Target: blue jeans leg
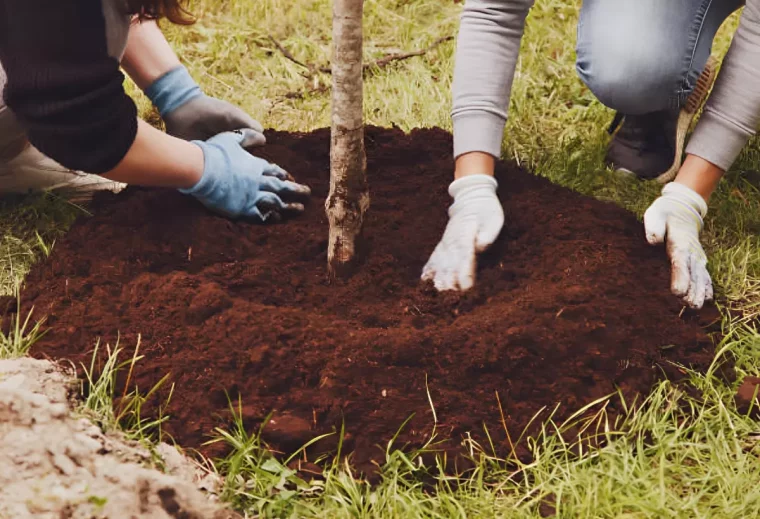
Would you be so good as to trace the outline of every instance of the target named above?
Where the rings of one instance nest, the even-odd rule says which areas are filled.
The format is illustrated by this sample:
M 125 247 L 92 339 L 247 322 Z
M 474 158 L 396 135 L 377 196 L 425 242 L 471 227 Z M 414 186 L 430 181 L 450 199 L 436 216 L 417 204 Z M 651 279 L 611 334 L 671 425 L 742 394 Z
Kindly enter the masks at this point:
M 607 106 L 625 114 L 639 115 L 682 106 L 695 84 L 710 55 L 715 34 L 727 17 L 743 5 L 743 0 L 584 0 L 578 25 L 576 69 L 580 77 L 599 100 Z

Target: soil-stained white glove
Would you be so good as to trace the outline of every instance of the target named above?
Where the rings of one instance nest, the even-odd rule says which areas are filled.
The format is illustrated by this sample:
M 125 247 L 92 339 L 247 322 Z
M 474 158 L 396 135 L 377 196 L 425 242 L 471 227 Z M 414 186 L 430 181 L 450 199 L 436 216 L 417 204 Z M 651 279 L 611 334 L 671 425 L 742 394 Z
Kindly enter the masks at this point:
M 437 290 L 466 290 L 473 287 L 476 267 L 476 254 L 485 251 L 496 239 L 504 224 L 504 216 L 501 204 L 496 194 L 497 182 L 493 177 L 482 174 L 463 177 L 452 182 L 448 191 L 454 201 L 449 210 L 449 221 L 443 236 L 424 268 L 422 275 L 422 280 L 432 280 Z
M 673 182 L 664 187 L 661 195 L 646 211 L 644 217 L 645 230 L 648 242 L 653 245 L 666 242 L 666 249 L 671 262 L 671 291 L 691 307 L 698 309 L 702 307 L 704 302 L 713 299 L 713 288 L 711 279 L 707 269 L 707 258 L 699 240 L 699 234 L 703 226 L 703 219 L 707 212 L 707 205 L 700 195 L 685 185 Z

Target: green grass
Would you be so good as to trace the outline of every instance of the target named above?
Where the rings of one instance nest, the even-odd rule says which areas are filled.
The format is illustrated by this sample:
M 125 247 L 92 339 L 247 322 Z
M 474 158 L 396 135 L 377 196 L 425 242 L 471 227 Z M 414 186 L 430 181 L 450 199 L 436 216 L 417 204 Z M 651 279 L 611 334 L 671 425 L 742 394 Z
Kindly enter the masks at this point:
M 33 262 L 48 255 L 54 247 L 56 239 L 61 236 L 78 215 L 87 214 L 85 210 L 53 194 L 41 194 L 14 199 L 0 201 L 0 295 L 13 295 Z
M 155 398 L 170 377 L 168 373 L 146 392 L 142 393 L 138 386 L 133 384 L 133 376 L 138 363 L 144 357 L 139 355 L 140 337 L 131 357 L 122 360 L 123 349 L 118 343 L 112 348 L 108 344 L 104 355 L 100 354 L 101 347 L 99 342 L 94 347 L 89 365 L 81 365 L 83 376 L 81 393 L 82 401 L 79 411 L 93 420 L 105 431 L 120 430 L 129 438 L 141 442 L 147 446 L 164 440 L 161 426 L 168 418 L 164 413 L 174 391 L 174 385 L 169 389 L 166 400 L 158 405 L 158 410 L 154 416 L 146 417 L 143 413 L 143 406 Z M 117 392 L 119 387 L 123 388 L 122 393 Z M 124 380 L 116 378 L 125 375 Z
M 230 403 L 230 409 L 233 423 L 231 429 L 216 428 L 212 438 L 207 444 L 221 443 L 231 452 L 227 457 L 216 462 L 213 469 L 224 476 L 225 483 L 221 497 L 227 503 L 236 509 L 271 516 L 281 516 L 297 507 L 299 498 L 318 496 L 324 492 L 324 486 L 321 480 L 307 481 L 298 475 L 297 471 L 289 466 L 292 461 L 297 459 L 310 445 L 330 435 L 323 435 L 315 438 L 283 460 L 277 459 L 261 440 L 263 425 L 256 432 L 249 432 L 243 423 L 242 402 L 239 398 L 237 407 Z M 264 425 L 269 422 L 269 417 L 263 421 Z
M 562 424 L 549 421 L 530 443 L 534 461 L 526 464 L 515 458 L 500 459 L 490 454 L 490 447 L 467 442 L 475 468 L 456 476 L 445 475 L 439 466 L 420 463 L 420 456 L 430 448 L 405 453 L 389 443 L 379 483 L 373 486 L 355 476 L 348 465 L 325 459 L 323 476 L 311 479 L 301 477 L 285 463 L 275 460 L 260 441 L 260 432 L 251 435 L 244 427 L 237 412 L 232 430 L 217 433 L 234 451 L 217 467 L 228 476 L 224 499 L 253 514 L 269 517 L 537 517 L 551 509 L 560 517 L 745 517 L 760 514 L 760 495 L 755 488 L 760 469 L 756 421 L 736 413 L 729 405 L 731 390 L 717 382 L 712 373 L 705 375 L 693 373 L 693 383 L 703 392 L 698 398 L 666 382 L 658 384 L 644 402 L 630 406 L 623 416 L 614 421 L 608 416 L 604 400 L 592 403 Z M 721 349 L 737 351 L 750 346 L 734 337 L 727 337 Z M 584 435 L 575 443 L 566 443 L 558 433 L 580 428 Z M 586 440 L 594 438 L 607 446 L 588 449 Z M 590 417 L 581 419 L 582 411 L 591 411 Z
M 215 433 L 233 449 L 228 458 L 217 461 L 217 469 L 228 476 L 224 498 L 253 516 L 308 517 L 534 517 L 553 509 L 559 517 L 755 517 L 760 510 L 758 423 L 737 411 L 733 401 L 734 384 L 724 383 L 717 365 L 707 374 L 691 373 L 694 395 L 663 381 L 639 406 L 631 406 L 618 423 L 612 423 L 602 402 L 596 402 L 592 419 L 583 423 L 586 435 L 602 440 L 600 448 L 587 448 L 585 443 L 566 444 L 556 432 L 578 424 L 546 422 L 542 432 L 530 440 L 535 462 L 495 458 L 489 446 L 468 442 L 476 468 L 457 477 L 441 475 L 435 466 L 421 465 L 419 452 L 403 452 L 389 445 L 379 484 L 373 486 L 333 459 L 323 459 L 324 475 L 305 479 L 271 456 L 257 434 L 246 430 L 238 416 L 230 430 Z M 191 5 L 201 22 L 190 28 L 167 27 L 167 33 L 186 64 L 208 94 L 234 101 L 271 128 L 301 132 L 329 125 L 328 75 L 304 76 L 304 69 L 283 56 L 268 37 L 276 39 L 304 64 L 321 65 L 329 63 L 331 13 L 329 0 L 196 0 Z M 502 154 L 560 184 L 601 199 L 614 201 L 640 216 L 658 193 L 659 186 L 618 178 L 601 165 L 612 112 L 598 103 L 574 74 L 574 49 L 579 1 L 539 0 L 529 19 L 515 81 Z M 760 311 L 760 200 L 758 196 L 760 155 L 755 141 L 745 150 L 712 199 L 703 237 L 724 318 L 720 358 L 732 358 L 738 378 L 759 374 L 760 332 L 755 328 Z M 423 56 L 371 71 L 365 81 L 365 118 L 368 124 L 410 128 L 438 126 L 449 129 L 450 87 L 455 42 L 446 42 Z M 366 58 L 374 59 L 384 54 L 425 48 L 440 37 L 456 34 L 460 4 L 435 0 L 366 0 Z M 0 280 L 7 291 L 25 273 L 31 261 L 43 254 L 79 211 L 56 200 L 41 198 L 3 209 L 5 232 L 0 245 Z M 723 55 L 737 22 L 736 14 L 726 23 L 717 39 L 714 54 Z M 147 120 L 158 122 L 146 99 L 128 84 Z M 92 408 L 107 414 L 109 399 L 93 396 Z M 101 394 L 115 396 L 108 376 Z
M 0 359 L 12 359 L 22 357 L 27 355 L 32 346 L 44 335 L 45 331 L 43 330 L 44 318 L 35 317 L 33 308 L 24 316 L 21 311 L 20 298 L 16 291 L 16 311 L 9 320 L 5 329 L 0 329 Z

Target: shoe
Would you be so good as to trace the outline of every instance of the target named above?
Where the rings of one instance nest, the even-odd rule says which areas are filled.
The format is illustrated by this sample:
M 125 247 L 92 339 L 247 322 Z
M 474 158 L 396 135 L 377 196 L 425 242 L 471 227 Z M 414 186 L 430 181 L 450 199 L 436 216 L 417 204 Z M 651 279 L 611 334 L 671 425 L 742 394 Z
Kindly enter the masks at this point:
M 642 179 L 650 180 L 658 177 L 673 165 L 676 148 L 676 127 L 679 114 L 674 111 L 662 111 L 641 115 L 624 115 L 617 113 L 609 130 L 613 135 L 604 161 L 618 172 L 637 176 Z
M 678 112 L 665 111 L 636 116 L 626 116 L 617 112 L 608 131 L 614 136 L 610 143 L 605 161 L 619 172 L 634 175 L 642 179 L 653 179 L 663 184 L 672 181 L 679 171 L 682 161 L 686 134 L 695 116 L 706 100 L 716 79 L 717 63 L 714 57 L 710 56 L 692 91 Z
M 126 184 L 112 181 L 100 176 L 67 169 L 43 154 L 27 141 L 19 153 L 12 158 L 0 157 L 0 196 L 14 194 L 25 194 L 43 191 L 54 191 L 75 202 L 84 202 L 89 200 L 96 191 L 107 191 L 118 192 L 125 188 Z

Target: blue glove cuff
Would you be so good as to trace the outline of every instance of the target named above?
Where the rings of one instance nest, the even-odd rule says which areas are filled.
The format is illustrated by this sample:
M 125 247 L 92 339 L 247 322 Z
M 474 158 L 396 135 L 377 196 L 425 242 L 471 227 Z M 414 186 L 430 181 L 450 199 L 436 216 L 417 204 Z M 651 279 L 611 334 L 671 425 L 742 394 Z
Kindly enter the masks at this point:
M 145 93 L 160 113 L 162 117 L 172 112 L 189 101 L 203 94 L 200 88 L 190 75 L 186 67 L 180 65 L 161 76 L 145 89 Z
M 201 148 L 204 156 L 204 169 L 200 180 L 193 186 L 189 188 L 182 188 L 178 189 L 181 193 L 198 196 L 208 196 L 213 189 L 214 179 L 213 171 L 215 171 L 226 163 L 223 151 L 208 143 L 200 140 L 190 141 Z

